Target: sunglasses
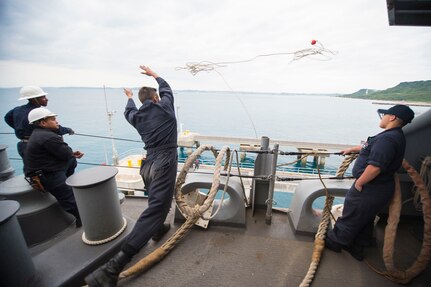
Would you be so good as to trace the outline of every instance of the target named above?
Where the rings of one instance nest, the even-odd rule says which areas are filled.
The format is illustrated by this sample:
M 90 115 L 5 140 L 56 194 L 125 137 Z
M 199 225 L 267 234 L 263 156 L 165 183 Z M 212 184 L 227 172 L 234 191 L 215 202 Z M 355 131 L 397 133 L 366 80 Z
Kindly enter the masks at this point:
M 379 116 L 380 120 L 381 119 L 386 115 L 385 113 L 377 112 Z

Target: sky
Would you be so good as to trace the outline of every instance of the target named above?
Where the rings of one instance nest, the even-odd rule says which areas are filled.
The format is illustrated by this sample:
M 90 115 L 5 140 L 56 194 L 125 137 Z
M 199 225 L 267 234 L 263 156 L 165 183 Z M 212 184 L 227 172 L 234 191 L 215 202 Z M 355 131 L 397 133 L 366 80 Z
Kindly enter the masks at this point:
M 335 0 L 326 1 L 306 0 L 297 1 L 275 0 L 216 0 L 166 0 L 162 1 L 134 0 L 40 0 L 36 1 L 20 0 L 0 0 L 0 87 L 20 87 L 26 85 L 50 87 L 135 87 L 154 84 L 151 78 L 140 74 L 139 65 L 148 65 L 168 82 L 174 90 L 199 90 L 304 93 L 352 93 L 363 88 L 382 90 L 395 86 L 400 82 L 430 80 L 431 74 L 431 27 L 413 27 L 389 26 L 385 0 L 365 0 L 357 1 Z M 189 70 L 179 68 L 191 62 L 239 62 L 250 60 L 242 63 L 234 63 L 192 75 Z M 319 49 L 325 49 L 323 53 L 294 60 L 293 53 L 306 49 Z M 277 53 L 282 55 L 260 57 L 255 56 Z M 314 38 L 319 44 L 310 45 Z

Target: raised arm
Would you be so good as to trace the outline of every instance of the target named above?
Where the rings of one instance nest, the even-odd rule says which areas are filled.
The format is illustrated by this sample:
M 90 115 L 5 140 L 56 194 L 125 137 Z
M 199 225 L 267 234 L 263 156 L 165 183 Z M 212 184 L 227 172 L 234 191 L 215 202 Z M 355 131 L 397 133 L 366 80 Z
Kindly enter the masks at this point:
M 155 79 L 159 77 L 159 75 L 148 67 L 149 66 L 141 65 L 140 64 L 140 68 L 144 71 L 140 73 L 142 74 L 153 77 Z
M 125 88 L 123 89 L 124 93 L 128 99 L 128 101 L 125 108 L 124 115 L 127 121 L 133 126 L 135 126 L 134 121 L 134 117 L 138 111 L 138 110 L 133 100 L 133 93 L 131 89 L 129 88 Z
M 142 74 L 153 77 L 157 82 L 159 86 L 159 93 L 161 100 L 161 105 L 172 110 L 173 112 L 174 108 L 174 102 L 173 93 L 171 88 L 168 83 L 155 72 L 147 66 L 143 65 L 140 65 L 140 67 L 143 71 Z

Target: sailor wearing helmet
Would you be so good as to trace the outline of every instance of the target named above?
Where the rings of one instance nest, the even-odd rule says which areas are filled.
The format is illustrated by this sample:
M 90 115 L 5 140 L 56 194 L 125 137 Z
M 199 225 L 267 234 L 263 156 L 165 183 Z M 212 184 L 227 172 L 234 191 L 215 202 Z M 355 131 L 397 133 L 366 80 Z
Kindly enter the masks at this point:
M 54 196 L 65 211 L 76 217 L 76 227 L 81 227 L 81 221 L 72 188 L 66 184 L 66 178 L 73 174 L 77 163 L 76 158 L 81 158 L 84 154 L 78 150 L 74 152 L 57 132 L 59 125 L 56 119 L 56 115 L 47 109 L 40 107 L 30 111 L 28 115 L 28 122 L 35 127 L 27 144 L 27 148 L 24 157 L 24 171 L 27 178 L 35 179 L 41 183 L 41 189 L 50 193 Z
M 47 93 L 39 87 L 35 86 L 26 86 L 20 89 L 20 98 L 17 100 L 28 100 L 28 103 L 24 105 L 16 107 L 7 113 L 4 118 L 6 123 L 15 130 L 16 137 L 20 140 L 17 145 L 17 149 L 20 156 L 24 159 L 24 154 L 28 140 L 33 130 L 33 126 L 29 124 L 28 119 L 28 115 L 30 111 L 36 108 L 41 107 L 46 107 L 48 103 Z M 57 132 L 60 135 L 68 134 L 72 134 L 75 132 L 70 128 L 59 126 Z

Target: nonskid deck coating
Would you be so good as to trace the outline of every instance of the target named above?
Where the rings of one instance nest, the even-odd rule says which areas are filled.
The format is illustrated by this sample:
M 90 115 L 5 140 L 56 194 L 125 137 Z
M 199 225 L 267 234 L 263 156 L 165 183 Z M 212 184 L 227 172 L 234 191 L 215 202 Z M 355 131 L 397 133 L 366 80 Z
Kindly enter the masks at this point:
M 211 226 L 206 230 L 196 227 L 192 228 L 165 259 L 141 275 L 121 280 L 118 286 L 265 286 L 299 286 L 308 270 L 313 248 L 313 236 L 293 234 L 288 216 L 284 213 L 274 212 L 271 226 L 265 224 L 265 210 L 257 210 L 254 216 L 247 210 L 247 228 Z M 325 250 L 314 280 L 311 286 L 383 286 L 400 286 L 371 270 L 368 264 L 384 272 L 384 266 L 381 255 L 383 227 L 377 229 L 378 247 L 366 249 L 366 261 L 359 262 L 352 258 L 347 252 L 337 253 Z M 397 247 L 395 254 L 397 265 L 403 268 L 408 268 L 416 257 L 422 243 L 408 231 L 409 227 L 401 224 L 399 235 L 404 240 L 396 240 L 409 243 Z M 174 204 L 168 217 L 172 225 L 171 231 L 158 243 L 149 242 L 126 268 L 135 263 L 161 245 L 180 227 L 182 223 L 173 223 Z M 122 207 L 123 211 L 126 215 L 136 219 L 147 204 L 145 199 L 128 197 Z M 407 286 L 430 286 L 431 278 L 431 265 L 425 271 Z

